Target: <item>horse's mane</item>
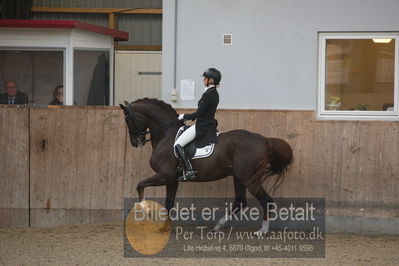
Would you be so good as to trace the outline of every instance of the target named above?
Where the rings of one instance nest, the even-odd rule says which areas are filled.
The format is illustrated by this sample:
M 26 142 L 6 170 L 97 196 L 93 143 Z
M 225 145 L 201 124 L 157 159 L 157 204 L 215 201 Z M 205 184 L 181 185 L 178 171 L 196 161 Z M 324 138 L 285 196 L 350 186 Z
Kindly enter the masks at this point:
M 139 103 L 146 103 L 158 106 L 159 107 L 168 112 L 172 113 L 176 116 L 178 116 L 178 114 L 174 108 L 169 104 L 163 101 L 156 98 L 152 98 L 144 97 L 146 98 L 141 98 L 134 101 L 130 104 Z

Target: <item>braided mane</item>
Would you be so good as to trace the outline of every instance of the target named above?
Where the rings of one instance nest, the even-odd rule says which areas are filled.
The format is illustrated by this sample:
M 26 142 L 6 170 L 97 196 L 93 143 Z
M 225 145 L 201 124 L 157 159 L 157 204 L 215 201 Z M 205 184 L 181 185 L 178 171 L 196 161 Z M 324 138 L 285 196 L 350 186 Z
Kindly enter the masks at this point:
M 163 101 L 156 98 L 150 98 L 146 97 L 144 98 L 138 99 L 132 102 L 131 104 L 138 103 L 146 103 L 150 104 L 155 105 L 170 113 L 172 113 L 176 116 L 178 116 L 178 114 L 174 108 L 169 104 Z

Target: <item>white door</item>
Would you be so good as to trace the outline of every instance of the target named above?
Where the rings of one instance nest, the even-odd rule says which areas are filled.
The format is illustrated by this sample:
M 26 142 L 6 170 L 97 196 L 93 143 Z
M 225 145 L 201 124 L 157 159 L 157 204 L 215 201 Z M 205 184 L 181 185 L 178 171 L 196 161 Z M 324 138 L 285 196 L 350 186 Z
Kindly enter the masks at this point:
M 115 51 L 115 106 L 126 101 L 131 102 L 137 99 L 145 97 L 156 98 L 161 99 L 161 86 L 162 52 L 156 52 L 150 51 L 146 52 L 134 51 Z

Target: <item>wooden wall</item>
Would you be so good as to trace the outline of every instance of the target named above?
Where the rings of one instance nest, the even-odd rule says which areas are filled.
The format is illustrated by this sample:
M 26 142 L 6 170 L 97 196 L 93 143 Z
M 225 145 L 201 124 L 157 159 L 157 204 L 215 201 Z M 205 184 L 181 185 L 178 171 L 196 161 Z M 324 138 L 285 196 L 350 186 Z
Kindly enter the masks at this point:
M 66 107 L 51 109 L 0 107 L 0 161 L 0 226 L 46 226 L 64 224 L 108 222 L 120 219 L 123 197 L 137 197 L 135 187 L 140 180 L 152 174 L 149 164 L 151 145 L 146 145 L 140 149 L 132 147 L 126 133 L 122 112 L 117 107 Z M 284 183 L 274 196 L 291 197 L 325 197 L 327 201 L 327 213 L 333 215 L 368 217 L 399 218 L 399 140 L 399 122 L 359 121 L 315 121 L 314 111 L 232 110 L 218 110 L 217 115 L 220 132 L 238 128 L 247 129 L 271 137 L 279 137 L 288 141 L 294 149 L 294 162 Z M 233 186 L 231 178 L 211 183 L 181 183 L 177 197 L 229 197 L 233 195 Z M 165 188 L 146 188 L 146 197 L 165 197 Z M 181 108 L 180 113 L 192 111 Z
M 0 109 L 0 226 L 19 226 L 24 227 L 29 225 L 29 110 L 26 108 L 10 108 L 4 107 Z
M 100 221 L 109 221 L 119 214 L 117 210 L 121 208 L 122 198 L 126 131 L 123 117 L 118 109 L 74 108 L 60 109 L 31 109 L 30 120 L 30 160 L 31 226 L 42 226 L 68 223 L 68 224 Z

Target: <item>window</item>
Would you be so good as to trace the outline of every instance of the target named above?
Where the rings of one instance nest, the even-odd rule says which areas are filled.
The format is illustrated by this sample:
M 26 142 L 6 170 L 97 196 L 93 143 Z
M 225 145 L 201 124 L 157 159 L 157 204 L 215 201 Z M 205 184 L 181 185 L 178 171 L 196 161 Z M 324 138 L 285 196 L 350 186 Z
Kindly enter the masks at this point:
M 39 106 L 44 106 L 50 104 L 54 104 L 63 105 L 64 62 L 64 51 L 56 50 L 24 50 L 4 49 L 0 51 L 0 103 L 7 104 L 11 103 L 16 104 L 27 104 Z
M 318 118 L 349 119 L 398 119 L 397 83 L 398 41 L 399 34 L 381 33 L 371 33 L 367 34 L 359 33 L 320 33 L 319 38 L 319 83 Z
M 74 105 L 110 105 L 110 86 L 109 65 L 110 51 L 88 50 L 74 50 Z

